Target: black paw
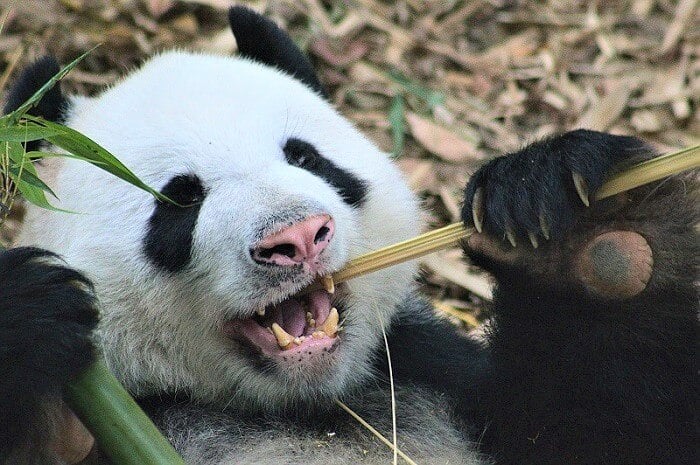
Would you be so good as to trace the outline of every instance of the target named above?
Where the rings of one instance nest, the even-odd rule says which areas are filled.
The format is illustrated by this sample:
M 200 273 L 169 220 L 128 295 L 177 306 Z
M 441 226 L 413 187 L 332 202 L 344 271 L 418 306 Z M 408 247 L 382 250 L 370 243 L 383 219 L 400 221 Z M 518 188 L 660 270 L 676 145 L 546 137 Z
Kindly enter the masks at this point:
M 0 253 L 0 371 L 0 409 L 3 413 L 3 421 L 0 427 L 0 458 L 15 446 L 25 444 L 42 426 L 40 422 L 45 400 L 60 398 L 67 382 L 90 364 L 95 357 L 90 335 L 97 322 L 97 313 L 91 285 L 82 274 L 63 265 L 57 255 L 35 248 L 15 248 Z
M 651 154 L 652 150 L 640 140 L 633 137 L 618 136 L 587 130 L 576 130 L 532 144 L 515 153 L 492 160 L 476 172 L 466 187 L 462 218 L 465 223 L 512 244 L 532 244 L 535 248 L 544 240 L 561 238 L 573 225 L 577 216 L 593 201 L 595 193 L 614 168 L 626 160 Z

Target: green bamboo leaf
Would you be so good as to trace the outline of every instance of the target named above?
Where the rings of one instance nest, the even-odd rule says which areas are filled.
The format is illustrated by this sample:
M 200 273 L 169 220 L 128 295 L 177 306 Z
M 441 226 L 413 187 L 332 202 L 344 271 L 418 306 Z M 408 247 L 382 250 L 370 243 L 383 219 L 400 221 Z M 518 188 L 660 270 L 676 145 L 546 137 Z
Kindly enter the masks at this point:
M 13 142 L 26 142 L 39 140 L 56 134 L 56 131 L 48 128 L 35 125 L 19 125 L 21 126 L 0 127 L 0 141 Z
M 26 183 L 41 190 L 49 193 L 54 197 L 56 197 L 55 193 L 37 176 L 35 169 L 31 163 L 25 163 L 20 170 L 20 166 L 14 164 L 9 167 L 9 174 L 14 183 Z
M 50 204 L 46 198 L 44 191 L 40 188 L 30 184 L 25 181 L 25 174 L 22 174 L 22 178 L 17 181 L 13 180 L 22 196 L 31 203 L 47 210 L 71 213 L 75 213 L 58 208 Z
M 392 70 L 387 73 L 388 77 L 405 89 L 408 92 L 425 101 L 431 110 L 435 107 L 444 104 L 445 100 L 445 95 L 442 93 L 422 86 L 409 79 L 401 73 L 395 70 Z
M 35 160 L 50 158 L 65 158 L 74 159 L 85 162 L 91 163 L 97 165 L 106 165 L 106 162 L 103 162 L 95 160 L 90 160 L 84 157 L 72 154 L 66 153 L 56 153 L 37 151 L 30 151 L 25 153 L 28 159 Z
M 47 141 L 67 151 L 76 156 L 81 157 L 119 178 L 148 192 L 159 200 L 174 203 L 169 199 L 140 180 L 137 176 L 115 157 L 105 149 L 95 142 L 86 136 L 68 127 L 55 123 L 31 116 L 27 115 L 26 118 L 36 123 L 57 131 L 57 134 L 46 138 Z
M 8 141 L 4 143 L 4 150 L 7 154 L 11 162 L 21 166 L 25 160 L 25 152 L 24 148 L 21 143 L 17 142 L 12 142 Z
M 63 68 L 40 88 L 23 104 L 15 110 L 4 117 L 3 119 L 7 123 L 6 126 L 11 126 L 17 123 L 21 117 L 25 115 L 25 113 L 41 100 L 41 98 L 67 74 L 81 61 L 89 54 L 99 46 L 99 44 L 81 55 Z
M 392 131 L 393 141 L 393 148 L 392 153 L 393 157 L 398 157 L 402 154 L 405 142 L 405 103 L 402 94 L 398 94 L 393 97 L 388 116 Z

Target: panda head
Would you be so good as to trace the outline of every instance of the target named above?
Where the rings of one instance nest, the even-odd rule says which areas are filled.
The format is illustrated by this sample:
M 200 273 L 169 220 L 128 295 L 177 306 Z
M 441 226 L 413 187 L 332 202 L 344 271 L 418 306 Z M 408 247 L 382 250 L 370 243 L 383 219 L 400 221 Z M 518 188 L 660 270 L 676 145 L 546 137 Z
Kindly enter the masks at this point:
M 385 154 L 381 152 L 331 107 L 308 61 L 285 34 L 270 21 L 244 8 L 232 8 L 229 19 L 241 53 L 235 58 L 177 51 L 160 54 L 95 98 L 53 96 L 44 112 L 60 114 L 61 120 L 104 146 L 149 184 L 186 208 L 154 201 L 149 195 L 77 160 L 62 160 L 50 175 L 62 207 L 80 213 L 74 215 L 30 209 L 21 241 L 51 248 L 94 280 L 101 303 L 101 323 L 97 334 L 110 367 L 133 392 L 142 395 L 158 392 L 186 392 L 198 399 L 225 403 L 232 407 L 276 409 L 334 398 L 370 375 L 371 359 L 399 301 L 410 291 L 415 266 L 401 265 L 340 284 L 333 296 L 323 290 L 302 292 L 320 276 L 339 270 L 350 258 L 417 234 L 419 213 L 414 198 Z M 9 99 L 20 100 L 30 81 L 47 72 L 51 62 L 40 62 L 24 74 Z M 341 331 L 334 337 L 316 333 L 334 308 L 338 308 Z M 283 351 L 270 328 L 275 323 L 298 340 Z

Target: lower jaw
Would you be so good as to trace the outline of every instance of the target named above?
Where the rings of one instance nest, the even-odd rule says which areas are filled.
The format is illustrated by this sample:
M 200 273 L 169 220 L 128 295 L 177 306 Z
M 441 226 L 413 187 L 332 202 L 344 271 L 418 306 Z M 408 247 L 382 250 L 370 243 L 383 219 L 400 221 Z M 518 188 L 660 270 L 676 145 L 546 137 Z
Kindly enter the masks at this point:
M 258 360 L 266 360 L 267 364 L 272 363 L 296 362 L 297 363 L 312 364 L 327 358 L 336 351 L 341 343 L 341 337 L 337 335 L 333 337 L 324 337 L 319 339 L 315 339 L 310 335 L 306 336 L 304 341 L 300 344 L 292 346 L 285 350 L 278 347 L 274 347 L 270 346 L 262 347 L 243 335 L 231 338 L 247 349 L 250 355 Z

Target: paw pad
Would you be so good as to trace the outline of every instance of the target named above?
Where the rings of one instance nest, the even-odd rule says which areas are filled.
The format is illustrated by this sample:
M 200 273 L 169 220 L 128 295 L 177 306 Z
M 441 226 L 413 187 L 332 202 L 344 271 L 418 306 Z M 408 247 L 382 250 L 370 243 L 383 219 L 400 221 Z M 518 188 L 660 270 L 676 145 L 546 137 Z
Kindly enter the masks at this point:
M 628 231 L 612 231 L 598 235 L 588 243 L 577 257 L 574 263 L 574 270 L 578 278 L 588 290 L 600 296 L 615 299 L 624 299 L 636 296 L 646 288 L 652 273 L 653 263 L 652 251 L 647 242 L 639 233 Z

